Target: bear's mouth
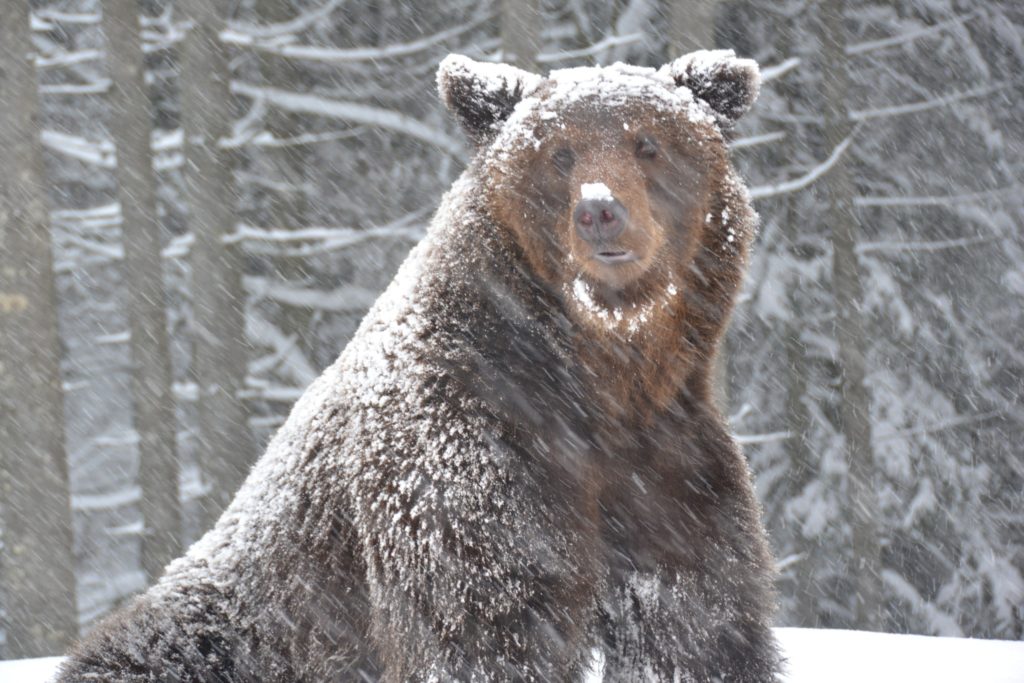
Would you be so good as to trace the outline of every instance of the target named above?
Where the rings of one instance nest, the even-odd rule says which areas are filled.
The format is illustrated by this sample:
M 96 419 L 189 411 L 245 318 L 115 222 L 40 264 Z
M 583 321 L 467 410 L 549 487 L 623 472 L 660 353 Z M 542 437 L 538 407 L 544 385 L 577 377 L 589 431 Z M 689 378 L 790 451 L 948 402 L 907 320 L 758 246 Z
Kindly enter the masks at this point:
M 608 249 L 604 249 L 595 253 L 595 258 L 603 263 L 612 264 L 624 263 L 637 260 L 637 255 L 631 250 Z

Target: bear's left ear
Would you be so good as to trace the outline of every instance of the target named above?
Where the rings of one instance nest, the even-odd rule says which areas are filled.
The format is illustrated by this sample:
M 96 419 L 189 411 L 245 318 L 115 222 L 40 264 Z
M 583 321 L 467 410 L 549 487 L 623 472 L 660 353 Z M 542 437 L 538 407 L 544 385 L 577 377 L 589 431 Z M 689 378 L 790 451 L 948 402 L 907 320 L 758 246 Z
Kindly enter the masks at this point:
M 759 67 L 754 60 L 737 58 L 732 50 L 701 50 L 686 55 L 662 67 L 674 80 L 676 85 L 688 88 L 694 95 L 709 105 L 722 125 L 730 126 L 748 111 L 758 95 L 761 81 Z
M 528 93 L 534 90 L 543 78 L 539 76 L 506 64 L 478 62 L 461 55 L 451 54 L 440 63 L 437 75 L 437 86 L 442 101 L 448 110 L 453 113 L 474 145 L 481 146 L 487 143 L 513 111 L 516 104 Z

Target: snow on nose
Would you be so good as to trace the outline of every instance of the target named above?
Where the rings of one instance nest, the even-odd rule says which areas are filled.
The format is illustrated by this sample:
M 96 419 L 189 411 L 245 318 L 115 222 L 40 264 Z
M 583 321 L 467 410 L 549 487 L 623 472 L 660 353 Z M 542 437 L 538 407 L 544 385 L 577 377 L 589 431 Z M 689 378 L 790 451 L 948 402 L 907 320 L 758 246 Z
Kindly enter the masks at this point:
M 582 200 L 599 200 L 610 201 L 614 198 L 609 188 L 602 182 L 585 183 L 580 186 Z

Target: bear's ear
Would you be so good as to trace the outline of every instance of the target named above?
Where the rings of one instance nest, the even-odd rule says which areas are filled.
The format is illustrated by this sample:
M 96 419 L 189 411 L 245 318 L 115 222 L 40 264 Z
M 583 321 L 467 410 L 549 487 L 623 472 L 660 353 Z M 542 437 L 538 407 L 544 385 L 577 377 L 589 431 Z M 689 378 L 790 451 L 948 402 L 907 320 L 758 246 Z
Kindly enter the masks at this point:
M 526 93 L 533 91 L 542 80 L 539 76 L 506 64 L 477 62 L 461 55 L 451 54 L 440 63 L 437 75 L 437 83 L 440 96 L 446 108 L 456 116 L 460 124 L 474 145 L 481 146 L 489 141 Z
M 696 98 L 701 99 L 709 105 L 722 125 L 728 126 L 734 123 L 749 110 L 759 92 L 761 80 L 758 64 L 753 60 L 737 58 L 732 50 L 700 50 L 681 57 L 663 67 L 679 86 L 688 88 Z

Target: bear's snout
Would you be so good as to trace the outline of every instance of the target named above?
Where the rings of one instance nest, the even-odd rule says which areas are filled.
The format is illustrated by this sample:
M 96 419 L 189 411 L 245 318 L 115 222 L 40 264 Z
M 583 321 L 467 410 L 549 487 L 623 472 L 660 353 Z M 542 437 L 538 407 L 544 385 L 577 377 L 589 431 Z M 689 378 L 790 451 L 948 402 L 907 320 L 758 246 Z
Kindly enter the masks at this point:
M 613 197 L 598 199 L 594 198 L 584 199 L 579 202 L 574 210 L 573 217 L 576 228 L 582 238 L 592 244 L 607 243 L 617 238 L 625 229 L 628 221 L 629 213 L 627 208 L 623 204 Z

